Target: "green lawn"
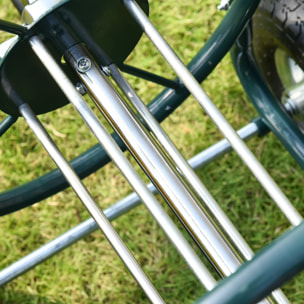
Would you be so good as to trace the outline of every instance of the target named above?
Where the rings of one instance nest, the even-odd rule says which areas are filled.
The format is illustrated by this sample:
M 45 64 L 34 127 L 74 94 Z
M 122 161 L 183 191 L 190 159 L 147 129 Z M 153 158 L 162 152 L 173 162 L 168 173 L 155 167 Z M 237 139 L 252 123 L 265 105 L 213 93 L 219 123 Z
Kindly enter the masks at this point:
M 149 303 L 144 295 L 100 232 L 96 232 L 0 289 L 0 303 L 6 304 L 55 303 Z M 235 154 L 231 153 L 198 171 L 199 176 L 254 250 L 258 250 L 288 228 L 288 223 Z M 113 224 L 164 298 L 169 303 L 193 303 L 204 291 L 144 207 L 140 207 L 117 220 Z M 88 214 L 73 192 L 69 189 L 31 207 L 0 218 L 0 269 L 8 265 L 88 218 Z M 153 21 L 186 64 L 201 47 L 219 23 L 224 14 L 216 10 L 217 0 L 196 0 L 190 1 L 171 0 L 167 1 L 150 1 L 150 14 Z M 23 120 L 21 118 L 0 140 L 0 190 L 2 191 L 31 180 L 55 167 Z M 189 158 L 222 138 L 210 120 L 193 99 L 189 98 L 162 125 L 185 156 Z M 203 84 L 205 90 L 236 130 L 255 117 L 256 113 L 243 91 L 227 55 Z M 269 134 L 264 138 L 255 138 L 250 141 L 249 146 L 297 208 L 303 214 L 303 174 L 300 168 L 273 135 Z M 67 106 L 54 112 L 41 116 L 43 123 L 67 159 L 71 159 L 96 143 L 71 107 Z M 103 209 L 130 193 L 131 189 L 115 167 L 111 163 L 83 181 Z M 135 51 L 128 59 L 129 63 L 170 77 L 174 75 L 144 36 Z M 303 277 L 299 276 L 284 288 L 292 303 L 304 303 Z M 127 77 L 146 103 L 161 90 L 159 86 Z M 17 14 L 8 0 L 0 0 L 0 18 L 19 21 Z M 0 42 L 9 37 L 1 32 Z M 6 116 L 0 113 L 1 120 Z

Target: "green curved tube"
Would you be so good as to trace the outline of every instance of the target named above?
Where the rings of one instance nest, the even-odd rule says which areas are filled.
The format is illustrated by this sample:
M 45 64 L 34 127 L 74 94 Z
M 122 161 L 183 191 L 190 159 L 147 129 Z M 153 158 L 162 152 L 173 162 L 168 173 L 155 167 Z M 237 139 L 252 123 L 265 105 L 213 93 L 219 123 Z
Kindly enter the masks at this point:
M 284 234 L 261 251 L 250 261 L 241 266 L 236 272 L 229 277 L 223 280 L 210 292 L 196 302 L 196 304 L 231 304 L 242 303 L 251 304 L 259 302 L 274 290 L 278 288 L 298 273 L 304 269 L 304 244 L 303 240 L 304 228 L 304 222 L 297 227 L 290 231 Z
M 259 0 L 236 0 L 216 30 L 204 46 L 187 66 L 200 83 L 211 73 L 211 72 L 231 48 L 242 30 L 246 26 L 258 5 Z M 54 170 L 37 179 L 7 191 L 0 194 L 0 215 L 4 215 L 15 211 L 35 203 L 61 191 L 68 187 L 67 183 L 59 170 Z M 149 109 L 159 122 L 163 121 L 169 115 L 189 96 L 189 92 L 184 88 L 176 91 L 172 89 L 166 89 L 157 96 L 149 105 Z M 94 172 L 109 162 L 110 160 L 102 148 L 98 144 L 71 161 L 70 163 L 79 176 L 83 178 Z M 123 145 L 116 135 L 112 135 L 119 144 L 123 149 Z
M 262 118 L 264 122 L 269 128 L 279 139 L 301 167 L 304 169 L 304 136 L 292 120 L 290 116 L 284 111 L 279 103 L 271 93 L 257 68 L 251 46 L 251 32 L 249 27 L 248 27 L 233 48 L 231 54 L 232 60 L 241 82 L 247 94 Z

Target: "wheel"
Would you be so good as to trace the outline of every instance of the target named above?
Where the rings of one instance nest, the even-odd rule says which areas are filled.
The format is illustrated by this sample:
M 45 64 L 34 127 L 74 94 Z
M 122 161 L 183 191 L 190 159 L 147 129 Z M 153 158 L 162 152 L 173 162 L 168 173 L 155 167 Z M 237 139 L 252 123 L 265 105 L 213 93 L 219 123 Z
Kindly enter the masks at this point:
M 299 87 L 304 79 L 304 33 L 303 29 L 304 15 L 304 3 L 301 1 L 275 0 L 262 0 L 252 22 L 253 40 L 253 50 L 258 67 L 270 89 L 279 102 L 286 103 L 295 90 L 299 91 Z M 298 114 L 294 119 L 302 131 L 304 130 L 301 122 L 303 118 L 301 106 L 301 101 L 296 101 L 295 107 L 298 107 L 295 112 L 291 109 L 292 105 L 288 104 L 285 107 L 288 112 L 293 115 Z

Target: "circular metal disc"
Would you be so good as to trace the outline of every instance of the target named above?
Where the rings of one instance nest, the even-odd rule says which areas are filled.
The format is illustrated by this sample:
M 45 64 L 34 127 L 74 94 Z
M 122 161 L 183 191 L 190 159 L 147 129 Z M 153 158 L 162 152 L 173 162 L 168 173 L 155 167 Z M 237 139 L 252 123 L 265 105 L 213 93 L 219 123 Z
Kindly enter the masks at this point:
M 142 31 L 124 7 L 121 0 L 72 0 L 55 10 L 56 15 L 60 15 L 69 28 L 75 31 L 74 35 L 82 42 L 90 41 L 95 43 L 105 51 L 112 61 L 118 64 L 124 61 L 133 49 L 142 35 Z M 54 81 L 43 66 L 35 56 L 26 40 L 19 40 L 6 56 L 0 66 L 0 79 L 6 77 L 17 92 L 31 107 L 37 115 L 54 110 L 68 103 L 65 97 Z M 0 88 L 0 109 L 8 114 L 15 115 L 19 115 L 18 109 L 15 105 L 8 97 L 2 85 Z M 45 45 L 50 48 L 51 52 L 59 64 L 63 55 L 46 40 L 44 40 Z M 78 80 L 69 66 L 63 65 L 63 69 L 75 84 Z M 138 3 L 148 15 L 149 8 L 147 0 L 139 0 Z M 38 31 L 40 22 L 33 26 L 32 31 Z M 90 50 L 94 55 L 94 50 Z

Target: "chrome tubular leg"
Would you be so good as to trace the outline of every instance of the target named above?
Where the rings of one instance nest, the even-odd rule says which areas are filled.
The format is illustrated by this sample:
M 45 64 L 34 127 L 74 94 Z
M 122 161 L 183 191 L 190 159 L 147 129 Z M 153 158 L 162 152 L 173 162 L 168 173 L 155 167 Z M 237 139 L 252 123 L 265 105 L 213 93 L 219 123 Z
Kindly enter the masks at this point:
M 69 164 L 64 158 L 38 119 L 26 103 L 19 107 L 20 113 L 25 119 L 30 127 L 58 167 L 60 169 L 75 192 L 85 206 L 100 228 L 124 263 L 148 297 L 152 303 L 165 303 L 158 293 L 154 286 L 138 264 L 129 250 L 123 242 L 113 227 L 95 202 Z
M 225 138 L 217 143 L 211 146 L 190 159 L 189 163 L 194 170 L 196 170 L 206 165 L 224 155 L 232 150 L 233 150 L 229 142 Z M 237 131 L 238 134 L 242 140 L 247 141 L 251 138 L 259 134 L 259 129 L 256 123 L 253 122 Z
M 100 69 L 90 58 L 89 54 L 79 45 L 70 49 L 66 58 L 78 73 L 78 75 L 85 85 L 99 108 L 114 128 L 120 135 L 141 166 L 157 187 L 187 229 L 199 245 L 207 254 L 211 258 L 219 272 L 228 275 L 235 271 L 241 263 L 238 256 L 233 249 L 215 226 L 212 221 L 203 211 L 200 206 L 181 179 L 177 175 L 175 170 L 168 163 L 165 158 L 158 149 L 135 115 L 131 112 L 119 94 L 116 92 Z M 82 68 L 89 62 L 87 69 Z
M 142 118 L 166 152 L 197 194 L 205 204 L 219 224 L 222 229 L 235 245 L 245 260 L 252 260 L 254 253 L 223 211 L 222 210 L 199 179 L 189 164 L 183 157 L 164 131 L 163 130 L 136 93 L 121 74 L 115 63 L 109 66 L 111 72 L 111 76 L 131 102 Z M 255 124 L 251 124 L 240 131 L 245 139 L 253 135 L 258 132 L 257 126 Z M 278 290 L 274 292 L 273 297 L 278 300 L 278 303 L 289 303 L 285 296 L 281 291 Z M 225 140 L 217 144 L 217 150 L 221 144 L 223 149 L 231 147 L 228 142 Z M 210 155 L 216 155 L 219 153 L 210 153 Z
M 2 286 L 46 260 L 56 254 L 75 243 L 79 240 L 87 236 L 98 229 L 96 222 L 91 218 L 76 226 L 65 233 L 36 250 L 4 269 L 0 271 L 0 286 Z M 218 143 L 203 151 L 189 160 L 191 167 L 195 170 L 204 166 L 216 158 L 221 156 L 231 150 L 231 147 L 226 140 L 223 140 Z M 105 210 L 104 213 L 109 220 L 112 221 L 128 212 L 139 205 L 141 203 L 140 199 L 136 193 L 132 193 Z M 239 130 L 239 134 L 242 139 L 246 140 L 258 134 L 258 126 L 254 123 L 250 123 L 249 125 Z M 157 191 L 151 182 L 146 187 L 155 194 Z
M 32 47 L 36 54 L 45 66 L 71 102 L 86 123 L 95 135 L 95 136 L 116 165 L 124 175 L 139 197 L 173 243 L 202 284 L 209 290 L 215 286 L 216 282 L 182 235 L 168 215 L 155 198 L 149 189 L 144 183 L 111 136 L 104 127 L 87 104 L 81 95 L 76 91 L 74 86 L 61 69 L 37 37 L 31 37 L 31 43 Z
M 292 225 L 296 226 L 301 222 L 302 218 L 295 208 L 289 201 L 263 167 L 257 160 L 253 154 L 239 137 L 221 113 L 212 102 L 203 90 L 200 85 L 174 52 L 150 21 L 138 5 L 132 0 L 123 0 L 126 7 L 130 13 L 138 23 L 175 72 L 194 97 L 199 103 L 230 143 L 233 148 L 238 154 L 270 196 L 278 206 Z
M 253 253 L 242 237 L 226 215 L 222 210 L 206 188 L 202 183 L 186 160 L 183 157 L 167 135 L 163 130 L 136 93 L 122 76 L 116 66 L 112 64 L 110 67 L 111 75 L 125 94 L 130 100 L 135 108 L 141 116 L 144 121 L 155 136 L 159 142 L 183 176 L 189 183 L 196 194 L 210 211 L 219 224 L 223 229 L 227 235 L 235 245 L 242 255 L 244 259 L 249 260 L 253 257 Z
M 241 260 L 227 240 L 222 235 L 206 214 L 200 209 L 198 204 L 187 190 L 184 185 L 157 149 L 148 135 L 132 113 L 130 112 L 121 98 L 114 90 L 100 70 L 90 58 L 89 54 L 82 47 L 76 46 L 69 50 L 69 54 L 66 56 L 68 60 L 75 68 L 79 76 L 87 88 L 96 103 L 108 120 L 125 141 L 126 144 L 146 170 L 152 179 L 161 190 L 162 194 L 169 199 L 171 205 L 176 210 L 178 215 L 199 245 L 206 250 L 211 260 L 215 262 L 216 267 L 226 276 L 234 272 L 241 264 Z M 264 299 L 263 303 L 270 303 L 268 299 Z M 78 68 L 81 63 L 81 69 Z
M 71 186 L 90 214 L 92 218 L 0 272 L 0 286 L 24 272 L 98 228 L 103 232 L 110 243 L 152 303 L 165 303 L 162 298 L 111 224 L 110 221 L 138 205 L 142 201 L 172 242 L 197 277 L 207 290 L 211 290 L 217 283 L 162 207 L 153 195 L 159 191 L 201 249 L 222 276 L 229 276 L 237 270 L 244 260 L 249 260 L 254 256 L 253 252 L 208 191 L 192 170 L 191 166 L 197 167 L 228 151 L 233 148 L 244 162 L 293 226 L 299 225 L 302 218 L 262 166 L 240 138 L 248 138 L 258 132 L 253 123 L 239 136 L 212 102 L 192 75 L 154 27 L 140 7 L 134 0 L 121 0 L 127 9 L 171 66 L 185 86 L 206 112 L 225 137 L 222 141 L 193 159 L 189 164 L 182 156 L 137 95 L 122 76 L 115 63 L 109 66 L 113 78 L 132 103 L 148 128 L 144 126 L 126 102 L 118 93 L 87 51 L 80 41 L 87 41 L 80 35 L 68 35 L 73 32 L 72 26 L 62 27 L 68 32 L 61 36 L 61 27 L 49 31 L 47 26 L 41 26 L 42 17 L 33 21 L 41 24 L 25 37 L 36 54 L 113 161 L 128 181 L 136 193 L 130 195 L 104 212 L 99 207 L 50 137 L 29 105 L 20 100 L 16 103 L 21 114 Z M 64 42 L 72 39 L 60 49 L 60 56 L 64 55 L 66 61 L 74 70 L 90 94 L 99 109 L 123 141 L 152 183 L 145 185 L 120 149 L 60 67 L 52 57 L 39 37 L 30 35 L 36 33 L 40 35 L 40 31 L 51 51 Z M 289 303 L 281 291 L 277 290 L 260 303 Z M 22 32 L 21 26 L 12 29 L 20 36 L 29 32 Z M 56 19 L 57 13 L 52 16 L 50 11 L 46 11 L 48 17 Z M 222 1 L 220 7 L 229 6 L 229 1 Z M 66 18 L 58 21 L 60 25 L 65 24 Z M 7 128 L 3 124 L 3 132 Z M 26 1 L 30 4 L 36 1 Z

